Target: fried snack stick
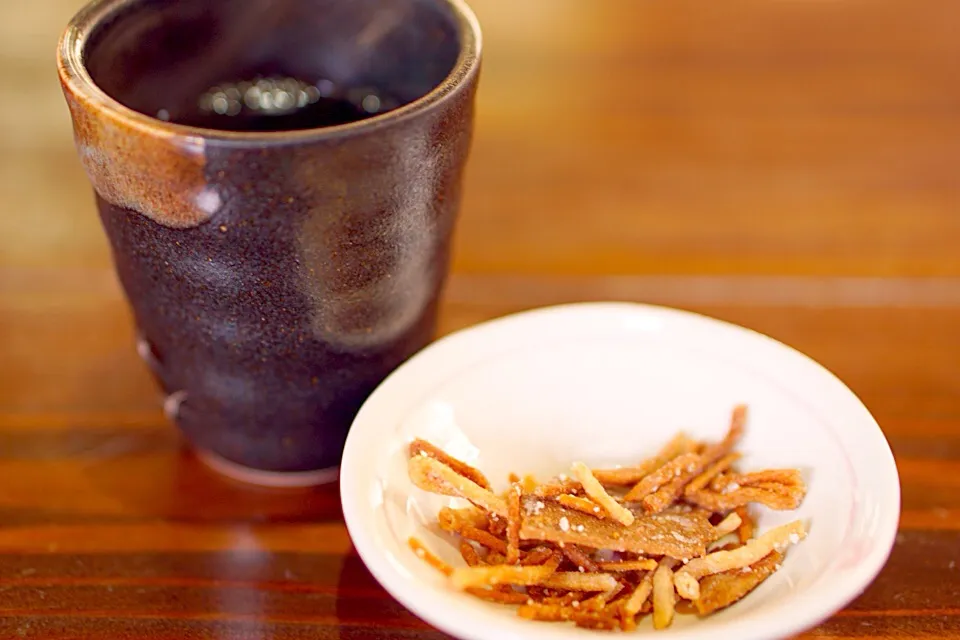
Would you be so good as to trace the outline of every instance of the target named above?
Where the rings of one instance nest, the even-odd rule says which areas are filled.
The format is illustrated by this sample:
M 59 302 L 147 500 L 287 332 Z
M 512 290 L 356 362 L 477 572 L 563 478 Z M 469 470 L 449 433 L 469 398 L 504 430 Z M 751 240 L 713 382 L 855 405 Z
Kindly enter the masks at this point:
M 804 491 L 796 487 L 787 487 L 779 484 L 776 488 L 742 487 L 723 493 L 706 490 L 697 491 L 685 496 L 687 500 L 701 507 L 716 512 L 729 511 L 753 503 L 761 504 L 775 510 L 793 510 L 799 507 L 805 495 Z
M 611 602 L 619 596 L 623 592 L 626 587 L 624 583 L 618 580 L 616 586 L 598 595 L 593 598 L 606 604 Z
M 572 618 L 576 626 L 589 629 L 611 631 L 619 627 L 619 620 L 611 614 L 582 612 L 575 614 Z
M 527 602 L 519 607 L 517 611 L 518 616 L 524 619 L 551 622 L 569 621 L 578 610 L 569 605 L 535 602 Z
M 639 502 L 645 497 L 659 490 L 662 486 L 667 485 L 683 474 L 689 474 L 695 471 L 698 467 L 701 457 L 695 453 L 688 453 L 679 456 L 669 461 L 645 477 L 628 492 L 623 499 L 628 502 Z
M 706 553 L 706 545 L 714 539 L 714 528 L 710 523 L 706 512 L 697 510 L 686 513 L 667 512 L 636 517 L 628 528 L 612 520 L 600 520 L 548 501 L 540 508 L 536 498 L 524 496 L 525 515 L 520 532 L 521 539 L 580 545 L 591 548 L 622 552 L 632 552 L 645 555 L 666 555 L 678 558 L 694 558 Z
M 736 602 L 744 597 L 778 569 L 783 558 L 783 554 L 775 550 L 757 562 L 747 567 L 749 571 L 742 569 L 735 569 L 707 576 L 700 581 L 700 596 L 695 602 L 698 614 L 703 616 L 724 608 Z
M 532 493 L 536 488 L 538 483 L 533 475 L 527 475 L 522 478 L 521 483 L 522 488 L 525 493 Z
M 655 569 L 658 563 L 652 559 L 643 559 L 639 560 L 627 560 L 611 562 L 602 562 L 598 564 L 599 570 L 609 572 L 644 571 L 650 571 Z
M 506 538 L 508 522 L 508 518 L 502 518 L 494 514 L 490 514 L 487 530 L 493 535 L 499 538 Z
M 649 513 L 656 513 L 666 508 L 682 495 L 686 486 L 708 466 L 728 455 L 742 436 L 746 415 L 746 406 L 739 405 L 733 410 L 730 427 L 726 436 L 721 442 L 708 446 L 700 455 L 696 462 L 688 466 L 677 474 L 675 478 L 664 486 L 644 497 L 641 501 L 645 510 Z
M 506 560 L 507 564 L 517 564 L 520 559 L 520 538 L 519 533 L 522 521 L 521 508 L 521 502 L 522 490 L 519 483 L 514 483 L 508 493 L 507 504 L 508 502 L 508 517 L 506 531 L 507 542 L 506 555 Z
M 741 524 L 737 530 L 738 539 L 741 545 L 753 538 L 755 533 L 756 524 L 747 506 L 745 505 L 736 508 L 735 512 L 741 519 Z
M 522 605 L 528 601 L 528 596 L 522 593 L 504 589 L 473 587 L 467 587 L 465 591 L 478 598 L 493 602 L 512 605 Z
M 479 555 L 476 550 L 470 542 L 466 540 L 462 540 L 460 543 L 460 548 L 461 556 L 467 564 L 469 566 L 479 566 L 483 563 Z
M 605 486 L 633 486 L 654 471 L 678 456 L 690 453 L 695 453 L 699 446 L 698 442 L 681 433 L 669 441 L 657 455 L 642 462 L 636 466 L 613 469 L 593 469 L 594 476 Z
M 546 547 L 537 547 L 524 554 L 519 563 L 524 566 L 539 565 L 543 564 L 555 557 L 556 553 L 554 550 Z
M 654 574 L 652 571 L 644 575 L 640 582 L 627 599 L 623 602 L 622 607 L 623 615 L 633 618 L 640 612 L 650 596 L 653 588 L 653 578 Z M 654 568 L 658 565 L 654 562 Z
M 454 569 L 450 575 L 453 586 L 461 591 L 471 587 L 486 587 L 500 584 L 525 585 L 538 585 L 555 573 L 559 562 L 559 558 L 546 564 L 535 566 L 520 566 L 506 565 L 467 567 L 461 567 Z
M 445 507 L 441 509 L 438 515 L 438 522 L 442 530 L 460 535 L 464 539 L 476 542 L 491 550 L 503 554 L 507 553 L 507 543 L 480 527 L 485 527 L 487 523 L 486 517 L 481 514 L 477 516 L 478 511 L 474 508 L 466 509 L 454 509 Z
M 445 575 L 450 576 L 454 570 L 442 560 L 425 547 L 421 541 L 413 536 L 408 539 L 408 545 L 417 556 L 436 569 Z
M 653 573 L 652 571 L 645 574 L 641 581 L 633 590 L 627 598 L 618 603 L 621 630 L 627 632 L 636 630 L 637 626 L 637 616 L 645 610 L 652 608 L 649 598 L 652 592 L 652 581 Z
M 802 521 L 795 521 L 773 529 L 737 548 L 729 551 L 718 551 L 692 560 L 677 571 L 675 578 L 677 591 L 682 597 L 692 600 L 697 600 L 700 594 L 699 579 L 705 576 L 745 567 L 754 564 L 773 551 L 781 551 L 791 544 L 796 544 L 807 535 Z
M 742 486 L 758 486 L 767 483 L 801 487 L 805 488 L 805 484 L 801 472 L 797 469 L 770 469 L 747 473 L 736 473 L 729 476 L 731 481 Z
M 558 571 L 541 580 L 538 585 L 553 589 L 586 592 L 600 592 L 612 590 L 618 585 L 618 581 L 612 575 L 600 573 L 560 572 Z
M 540 604 L 548 604 L 564 606 L 572 606 L 574 602 L 578 602 L 578 606 L 583 600 L 583 594 L 578 592 L 570 591 L 561 596 L 542 596 L 540 600 Z M 528 588 L 528 591 L 538 589 L 538 587 L 534 587 L 532 588 Z
M 489 525 L 488 519 L 485 513 L 475 507 L 471 506 L 463 509 L 458 509 L 447 507 L 442 507 L 438 513 L 437 520 L 441 529 L 448 532 L 458 532 L 465 527 L 472 527 L 477 529 L 486 530 Z
M 561 495 L 567 494 L 576 496 L 583 493 L 583 487 L 578 481 L 562 476 L 559 478 L 536 487 L 532 493 L 536 496 L 542 498 L 555 498 Z
M 700 475 L 695 478 L 685 487 L 684 492 L 687 495 L 703 490 L 709 483 L 721 473 L 727 470 L 735 461 L 742 456 L 738 453 L 731 453 L 722 457 L 717 461 L 708 467 Z
M 417 455 L 410 458 L 408 462 L 408 471 L 410 478 L 414 485 L 426 491 L 465 499 L 484 510 L 506 518 L 508 514 L 506 501 L 464 476 L 457 473 L 454 469 L 434 458 L 426 455 Z
M 735 512 L 729 514 L 724 520 L 714 527 L 715 536 L 715 540 L 719 540 L 725 536 L 738 530 L 742 523 L 740 516 Z
M 633 513 L 614 500 L 606 491 L 587 466 L 581 462 L 573 462 L 572 470 L 588 496 L 608 513 L 610 517 L 627 527 L 633 523 L 635 517 Z
M 675 614 L 676 595 L 674 585 L 674 575 L 673 568 L 677 565 L 677 560 L 666 556 L 659 564 L 653 575 L 653 625 L 655 629 L 662 629 L 668 627 L 671 623 Z
M 579 511 L 598 518 L 608 517 L 607 512 L 599 505 L 589 499 L 567 494 L 561 494 L 554 498 L 555 501 L 565 507 Z
M 527 619 L 545 621 L 565 621 L 572 620 L 577 613 L 600 611 L 605 603 L 592 599 L 581 602 L 578 598 L 580 594 L 571 593 L 559 598 L 546 598 L 540 602 L 529 602 L 518 609 L 518 615 Z
M 470 480 L 479 486 L 485 489 L 490 489 L 490 484 L 485 476 L 480 471 L 460 460 L 451 456 L 441 449 L 430 443 L 421 439 L 416 439 L 409 446 L 409 457 L 424 456 L 428 456 L 451 468 L 458 474 Z
M 474 541 L 493 552 L 503 555 L 507 553 L 507 544 L 502 540 L 485 531 L 470 527 L 465 527 L 456 532 L 464 539 Z
M 598 566 L 581 548 L 576 545 L 570 544 L 565 544 L 561 550 L 564 556 L 576 565 L 581 572 L 594 572 L 598 571 Z

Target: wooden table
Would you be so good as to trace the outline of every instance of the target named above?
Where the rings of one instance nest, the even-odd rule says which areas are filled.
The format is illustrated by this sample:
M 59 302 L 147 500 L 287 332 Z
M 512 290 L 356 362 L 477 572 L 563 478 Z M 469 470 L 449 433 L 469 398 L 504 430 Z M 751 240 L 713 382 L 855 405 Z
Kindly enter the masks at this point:
M 838 373 L 872 409 L 896 452 L 903 485 L 902 527 L 888 566 L 861 598 L 808 635 L 823 638 L 960 637 L 960 196 L 960 4 L 952 0 L 748 0 L 651 2 L 634 0 L 474 0 L 486 30 L 486 62 L 477 133 L 452 280 L 443 312 L 444 333 L 524 307 L 577 300 L 624 299 L 676 305 L 744 324 L 802 349 Z M 73 147 L 53 67 L 54 38 L 81 0 L 50 0 L 0 8 L 0 71 L 7 89 L 0 103 L 0 435 L 0 638 L 170 639 L 201 638 L 442 638 L 386 596 L 354 553 L 342 522 L 336 486 L 290 493 L 245 487 L 218 478 L 192 459 L 161 415 L 157 392 L 134 351 L 130 321 Z

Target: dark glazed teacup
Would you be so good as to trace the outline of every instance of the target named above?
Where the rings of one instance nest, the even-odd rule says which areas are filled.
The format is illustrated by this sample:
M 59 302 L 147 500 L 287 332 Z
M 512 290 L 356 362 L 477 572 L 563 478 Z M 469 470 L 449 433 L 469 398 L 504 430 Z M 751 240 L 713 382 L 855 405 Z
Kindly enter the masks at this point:
M 359 406 L 385 376 L 432 339 L 460 198 L 461 178 L 470 143 L 481 46 L 478 22 L 461 0 L 100 0 L 82 10 L 65 32 L 59 48 L 59 72 L 73 120 L 78 153 L 91 181 L 117 270 L 142 337 L 138 346 L 168 397 L 164 407 L 204 458 L 220 471 L 252 481 L 273 484 L 309 484 L 335 478 L 348 428 Z

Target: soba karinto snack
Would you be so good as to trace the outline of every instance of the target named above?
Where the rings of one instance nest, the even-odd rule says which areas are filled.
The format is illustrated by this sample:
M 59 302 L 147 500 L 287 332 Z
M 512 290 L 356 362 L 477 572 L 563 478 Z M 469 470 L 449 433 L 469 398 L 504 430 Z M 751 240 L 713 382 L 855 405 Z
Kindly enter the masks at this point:
M 439 528 L 453 536 L 465 565 L 451 568 L 414 537 L 409 540 L 412 551 L 447 576 L 452 587 L 485 600 L 516 606 L 519 617 L 544 621 L 568 621 L 584 628 L 633 631 L 642 617 L 650 613 L 656 630 L 668 627 L 679 609 L 705 616 L 739 601 L 780 568 L 789 546 L 801 542 L 807 531 L 799 519 L 757 535 L 751 504 L 782 511 L 798 509 L 807 489 L 798 469 L 779 469 L 748 472 L 738 469 L 739 454 L 735 450 L 744 430 L 746 407 L 735 407 L 727 435 L 717 443 L 699 442 L 681 434 L 669 441 L 656 455 L 634 466 L 611 469 L 592 469 L 581 462 L 572 462 L 570 473 L 544 482 L 511 474 L 508 490 L 496 494 L 484 474 L 429 443 L 418 439 L 410 445 L 408 471 L 413 484 L 426 491 L 467 500 L 467 508 L 442 507 L 438 515 Z

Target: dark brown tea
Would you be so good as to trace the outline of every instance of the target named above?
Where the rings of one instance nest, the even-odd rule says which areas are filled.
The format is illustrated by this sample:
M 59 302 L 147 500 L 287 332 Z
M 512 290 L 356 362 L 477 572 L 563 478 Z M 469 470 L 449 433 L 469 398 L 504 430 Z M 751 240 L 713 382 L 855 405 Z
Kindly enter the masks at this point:
M 324 98 L 316 103 L 290 113 L 279 114 L 241 113 L 235 116 L 213 113 L 200 113 L 196 117 L 179 119 L 179 123 L 203 128 L 236 131 L 260 132 L 310 129 L 334 126 L 367 119 L 377 114 L 368 113 L 349 101 L 332 98 Z
M 310 83 L 290 77 L 271 76 L 233 83 L 223 83 L 211 88 L 197 99 L 195 105 L 182 107 L 178 113 L 173 109 L 160 109 L 157 114 L 158 118 L 186 125 L 219 130 L 253 132 L 284 131 L 321 128 L 361 121 L 397 108 L 402 102 L 382 91 L 369 88 L 354 88 L 342 89 L 329 80 L 323 79 Z

